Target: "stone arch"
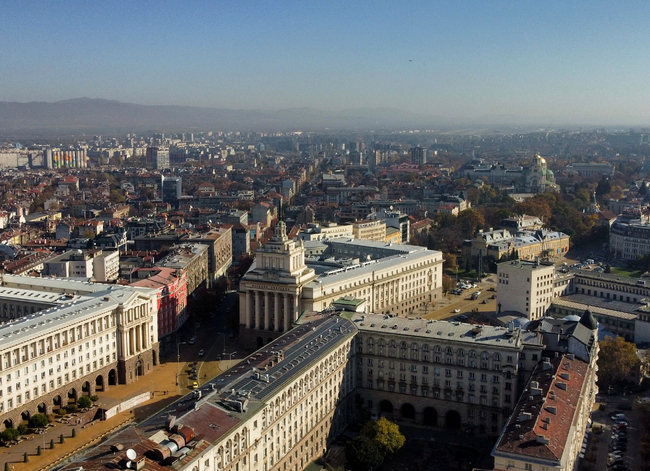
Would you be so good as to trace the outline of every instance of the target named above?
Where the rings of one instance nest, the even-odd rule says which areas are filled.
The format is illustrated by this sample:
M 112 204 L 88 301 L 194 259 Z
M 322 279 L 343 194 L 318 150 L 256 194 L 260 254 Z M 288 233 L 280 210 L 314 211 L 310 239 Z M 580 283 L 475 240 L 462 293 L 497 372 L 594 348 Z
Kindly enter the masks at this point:
M 134 372 L 135 370 L 136 379 L 144 375 L 145 373 L 144 369 L 144 365 L 141 359 L 138 359 L 138 360 L 135 365 Z
M 46 403 L 40 403 L 39 405 L 38 403 L 37 409 L 38 413 L 39 413 L 47 415 L 49 411 L 48 412 L 48 407 Z
M 28 421 L 31 416 L 31 414 L 29 410 L 24 410 L 21 414 L 21 419 L 24 421 Z
M 76 388 L 71 388 L 67 393 L 68 402 L 76 402 L 78 399 L 78 394 Z
M 390 414 L 392 414 L 394 410 L 393 406 L 391 402 L 387 400 L 382 400 L 379 404 L 379 409 L 381 413 Z
M 14 426 L 14 421 L 11 419 L 7 419 L 3 422 L 5 429 L 9 428 L 13 428 Z
M 402 405 L 401 410 L 401 418 L 404 419 L 411 420 L 415 420 L 415 409 L 413 405 L 409 403 L 406 403 Z
M 81 387 L 82 395 L 86 395 L 88 396 L 92 395 L 92 392 L 90 383 L 88 381 L 84 381 L 86 382 L 83 382 Z
M 117 385 L 117 373 L 115 369 L 111 369 L 108 373 L 108 384 L 109 386 L 113 386 Z
M 96 377 L 95 382 L 96 391 L 104 391 L 105 385 L 104 376 L 100 374 Z
M 52 400 L 55 407 L 61 407 L 62 405 L 62 400 L 60 395 L 55 395 Z
M 432 407 L 426 407 L 423 412 L 423 423 L 424 425 L 433 426 L 433 427 L 437 426 L 437 421 L 438 415 L 436 409 Z
M 445 419 L 445 428 L 452 430 L 460 430 L 462 423 L 461 416 L 456 410 L 451 410 L 447 412 Z

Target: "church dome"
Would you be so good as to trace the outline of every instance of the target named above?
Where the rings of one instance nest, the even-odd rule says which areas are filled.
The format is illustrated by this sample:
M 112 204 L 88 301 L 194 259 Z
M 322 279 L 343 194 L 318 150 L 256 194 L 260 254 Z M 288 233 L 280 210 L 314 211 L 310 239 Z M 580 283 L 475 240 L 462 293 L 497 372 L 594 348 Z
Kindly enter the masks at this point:
M 582 316 L 580 320 L 580 324 L 584 325 L 586 327 L 591 330 L 596 330 L 598 327 L 598 323 L 594 317 L 590 310 L 586 310 Z

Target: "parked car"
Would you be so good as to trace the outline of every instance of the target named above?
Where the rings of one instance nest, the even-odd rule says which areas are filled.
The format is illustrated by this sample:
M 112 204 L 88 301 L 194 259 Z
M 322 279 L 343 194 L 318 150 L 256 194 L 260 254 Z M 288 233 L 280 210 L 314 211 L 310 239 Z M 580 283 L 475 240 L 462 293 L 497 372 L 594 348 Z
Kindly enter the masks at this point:
M 197 382 L 195 380 L 192 384 L 192 389 L 198 389 L 199 386 Z
M 457 308 L 453 310 L 453 313 L 459 313 L 460 311 L 461 310 Z
M 203 357 L 205 352 L 204 351 L 202 348 L 198 353 L 199 357 Z

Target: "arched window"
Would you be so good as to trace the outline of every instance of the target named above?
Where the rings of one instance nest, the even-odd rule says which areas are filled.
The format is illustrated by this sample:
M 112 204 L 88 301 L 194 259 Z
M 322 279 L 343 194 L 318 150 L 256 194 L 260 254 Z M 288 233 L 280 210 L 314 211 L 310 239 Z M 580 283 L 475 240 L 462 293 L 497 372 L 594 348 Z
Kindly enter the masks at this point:
M 457 355 L 460 357 L 464 357 L 465 355 L 465 353 L 463 349 L 461 348 L 459 348 L 457 352 Z
M 499 353 L 496 353 L 493 355 L 493 359 L 496 361 L 500 361 L 500 355 Z
M 446 353 L 447 355 L 451 355 L 453 354 L 453 350 L 452 347 L 447 347 L 446 349 Z

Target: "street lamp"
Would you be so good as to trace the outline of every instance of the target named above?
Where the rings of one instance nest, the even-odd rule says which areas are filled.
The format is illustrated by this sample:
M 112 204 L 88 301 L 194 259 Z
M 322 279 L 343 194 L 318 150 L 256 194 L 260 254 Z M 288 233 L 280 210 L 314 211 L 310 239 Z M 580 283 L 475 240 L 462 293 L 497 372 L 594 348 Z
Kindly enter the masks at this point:
M 179 383 L 178 378 L 179 378 L 180 372 L 180 345 L 183 344 L 187 344 L 187 342 L 178 342 L 177 345 L 177 356 L 178 370 L 176 376 L 176 384 L 178 387 Z
M 230 361 L 232 360 L 232 356 L 236 354 L 237 353 L 236 351 L 231 353 L 225 353 L 224 351 L 224 355 L 227 355 L 229 358 L 229 362 L 227 368 L 228 370 L 230 367 Z

